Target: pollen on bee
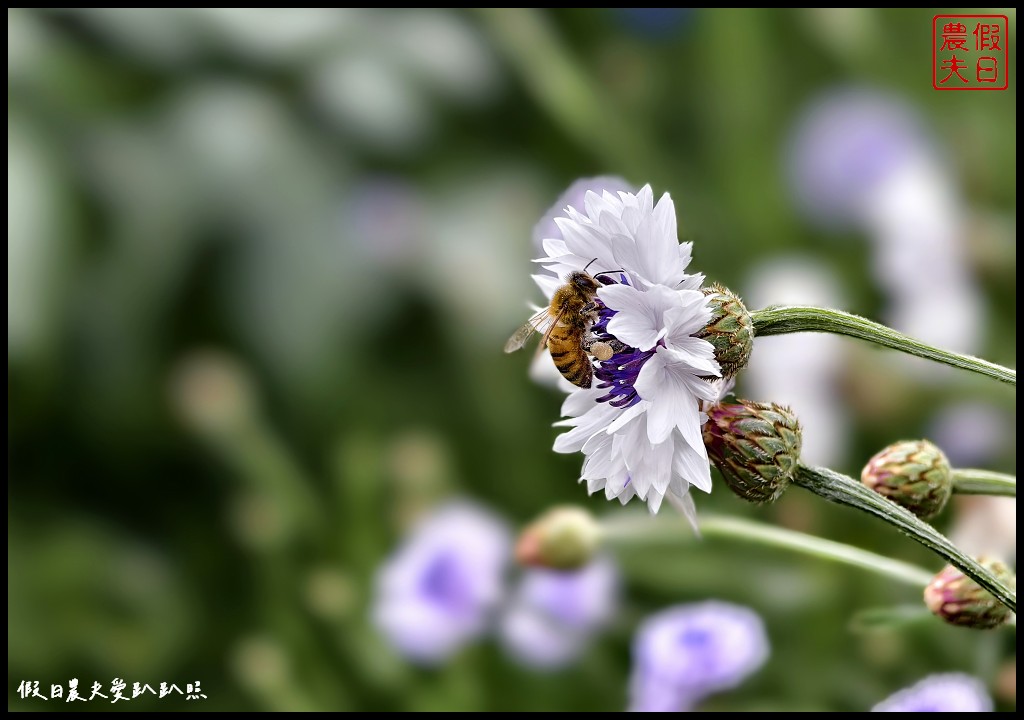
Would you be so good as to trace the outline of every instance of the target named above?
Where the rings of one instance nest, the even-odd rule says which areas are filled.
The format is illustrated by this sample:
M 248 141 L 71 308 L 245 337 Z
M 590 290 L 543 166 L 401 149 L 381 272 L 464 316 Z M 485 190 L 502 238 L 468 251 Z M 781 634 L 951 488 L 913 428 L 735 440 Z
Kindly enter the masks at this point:
M 603 362 L 611 359 L 614 354 L 613 348 L 609 343 L 603 342 L 596 342 L 591 346 L 590 351 L 593 356 L 598 360 Z

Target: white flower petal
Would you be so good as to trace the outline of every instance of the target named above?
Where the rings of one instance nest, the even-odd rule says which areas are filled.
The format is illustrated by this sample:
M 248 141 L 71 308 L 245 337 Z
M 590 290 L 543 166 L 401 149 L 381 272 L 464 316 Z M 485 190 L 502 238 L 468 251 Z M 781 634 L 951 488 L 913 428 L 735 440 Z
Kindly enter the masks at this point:
M 617 433 L 621 430 L 630 422 L 644 412 L 648 407 L 642 402 L 628 408 L 622 409 L 619 414 L 609 425 L 606 431 L 609 435 Z
M 671 338 L 665 337 L 665 349 L 678 358 L 680 362 L 684 363 L 692 369 L 694 375 L 702 377 L 712 376 L 719 377 L 721 373 L 720 366 L 715 358 L 713 345 L 706 340 L 690 336 Z
M 710 322 L 713 313 L 709 303 L 709 299 L 699 290 L 677 289 L 678 302 L 671 314 L 666 313 L 665 320 L 672 336 L 684 337 L 695 334 Z
M 553 238 L 549 237 L 542 240 L 542 248 L 549 258 L 559 257 L 570 254 L 567 246 L 564 240 L 560 238 Z
M 705 277 L 702 273 L 698 273 L 691 275 L 686 275 L 679 285 L 675 286 L 677 290 L 699 290 L 704 283 Z
M 677 221 L 674 204 L 669 193 L 665 192 L 654 208 L 651 216 L 654 221 L 658 233 L 661 237 L 672 239 L 671 248 L 675 254 L 675 259 L 679 259 L 677 232 Z
M 584 200 L 583 209 L 589 219 L 593 222 L 603 214 L 615 217 L 619 215 L 620 211 L 619 207 L 614 203 L 615 196 L 606 191 L 601 194 L 592 191 L 585 194 Z
M 665 287 L 657 286 L 645 292 L 626 285 L 617 284 L 598 289 L 598 296 L 605 305 L 618 313 L 608 322 L 608 331 L 623 342 L 640 350 L 648 350 L 658 342 L 666 331 L 664 317 L 666 311 L 679 305 L 678 293 Z
M 606 427 L 609 413 L 597 409 L 573 421 L 564 421 L 578 423 L 572 429 L 558 436 L 555 440 L 553 450 L 558 453 L 565 454 L 579 452 L 590 438 L 599 433 Z
M 650 285 L 662 285 L 672 288 L 682 280 L 684 273 L 679 261 L 678 250 L 678 241 L 673 237 L 667 237 L 661 234 L 654 216 L 644 217 L 637 229 L 636 238 L 637 254 L 639 265 L 633 269 Z
M 657 513 L 661 505 L 665 495 L 653 489 L 649 493 L 647 499 L 649 510 L 652 515 Z
M 693 242 L 681 242 L 678 247 L 678 256 L 683 265 L 684 269 L 688 266 L 692 258 L 692 252 Z
M 594 389 L 585 389 L 577 388 L 578 392 L 574 392 L 563 401 L 561 408 L 561 416 L 566 417 L 577 417 L 597 407 L 604 407 L 604 405 L 597 402 L 597 399 L 603 395 L 605 391 Z
M 630 498 L 635 491 L 633 488 L 627 485 L 629 483 L 630 477 L 627 471 L 623 470 L 609 476 L 605 489 L 606 498 L 609 500 L 620 496 L 628 490 Z
M 635 197 L 636 205 L 644 216 L 650 216 L 653 212 L 654 203 L 653 202 L 653 191 L 651 186 L 648 184 L 642 187 Z M 625 193 L 620 192 L 620 197 Z
M 624 507 L 635 495 L 635 491 L 631 485 L 627 485 L 618 495 L 618 499 Z
M 651 442 L 663 442 L 674 426 L 679 429 L 688 443 L 702 445 L 700 429 L 698 398 L 711 399 L 717 395 L 715 388 L 695 375 L 691 367 L 678 359 L 673 351 L 661 348 L 641 369 L 634 386 L 640 396 L 650 403 L 648 414 L 648 437 Z
M 647 470 L 652 474 L 651 483 L 652 487 L 662 494 L 667 491 L 672 478 L 672 469 L 674 453 L 674 442 L 670 439 L 658 445 L 651 446 L 648 458 Z
M 559 287 L 562 285 L 562 281 L 557 277 L 545 274 L 533 274 L 532 278 L 544 294 L 547 299 L 550 300 Z
M 582 210 L 585 206 L 585 197 L 588 193 L 614 191 L 630 191 L 634 186 L 627 182 L 623 178 L 614 176 L 599 176 L 579 179 L 573 183 L 563 192 L 535 226 L 533 232 L 534 247 L 541 248 L 544 240 L 554 238 L 561 240 L 555 219 L 564 215 L 568 209 L 575 209 Z
M 630 483 L 635 489 L 636 495 L 642 499 L 649 499 L 652 494 L 663 495 L 668 491 L 674 476 L 672 469 L 674 457 L 674 445 L 671 440 L 658 446 L 647 446 L 645 451 L 635 452 L 624 452 L 623 457 L 632 459 L 635 466 L 629 469 Z M 642 440 L 643 432 L 642 427 L 638 434 Z M 641 446 L 631 446 L 632 450 Z
M 597 227 L 576 222 L 566 218 L 558 218 L 556 222 L 563 235 L 567 248 L 571 253 L 581 257 L 598 258 L 608 258 L 612 256 L 611 248 L 608 235 L 605 231 Z
M 681 493 L 673 493 L 668 496 L 670 503 L 686 518 L 693 529 L 699 535 L 699 528 L 695 503 L 691 495 L 687 492 Z
M 705 492 L 711 492 L 711 481 L 710 466 L 705 447 L 701 446 L 703 451 L 698 451 L 680 439 L 676 444 L 675 451 L 673 455 L 673 472 L 685 482 Z
M 644 440 L 645 430 L 645 423 L 637 421 L 630 424 L 623 432 L 613 438 L 613 453 L 617 447 L 622 456 L 630 476 L 629 484 L 641 499 L 645 499 L 652 484 L 653 476 L 647 469 L 647 452 L 649 448 Z

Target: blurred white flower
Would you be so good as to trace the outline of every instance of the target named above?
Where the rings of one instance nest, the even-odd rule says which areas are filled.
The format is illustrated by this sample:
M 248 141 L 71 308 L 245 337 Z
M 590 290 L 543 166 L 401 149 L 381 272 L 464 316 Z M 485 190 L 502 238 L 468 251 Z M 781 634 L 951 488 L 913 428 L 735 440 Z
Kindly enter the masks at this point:
M 378 43 L 387 48 L 387 55 L 412 76 L 454 100 L 467 103 L 476 103 L 491 96 L 498 82 L 500 71 L 492 50 L 486 39 L 472 23 L 455 12 L 442 9 L 405 9 L 399 14 L 388 10 L 376 11 L 376 30 L 379 34 Z
M 639 628 L 633 641 L 633 668 L 630 681 L 630 708 L 634 711 L 672 711 L 689 710 L 705 696 L 735 687 L 764 664 L 769 654 L 768 641 L 761 618 L 748 608 L 720 601 L 677 606 L 651 616 Z
M 578 570 L 564 571 L 536 568 L 525 571 L 509 607 L 501 619 L 500 636 L 503 644 L 511 655 L 526 665 L 541 669 L 560 668 L 576 660 L 587 648 L 592 637 L 612 620 L 618 606 L 620 578 L 616 564 L 609 557 L 600 557 Z
M 872 708 L 872 712 L 991 712 L 994 706 L 983 684 L 975 678 L 964 674 L 950 673 L 929 676 L 912 686 L 896 693 Z
M 355 54 L 344 51 L 319 64 L 312 73 L 310 79 L 310 93 L 315 103 L 343 129 L 352 135 L 354 140 L 369 143 L 377 150 L 393 153 L 404 153 L 420 145 L 433 128 L 434 118 L 424 95 L 409 77 L 394 70 L 389 64 L 370 54 Z
M 979 401 L 969 401 L 954 404 L 942 409 L 930 422 L 925 436 L 934 441 L 945 452 L 954 468 L 991 468 L 993 460 L 1012 447 L 1016 437 L 1015 417 L 992 405 Z M 965 552 L 974 557 L 988 556 L 1011 562 L 1016 554 L 1016 499 L 1008 497 L 959 495 L 954 498 L 955 512 L 949 534 L 950 539 Z
M 838 396 L 838 380 L 844 357 L 844 343 L 851 342 L 838 336 L 821 333 L 803 333 L 760 338 L 755 338 L 754 359 L 741 377 L 746 393 L 750 397 L 765 398 L 790 407 L 800 420 L 803 430 L 801 455 L 809 463 L 834 467 L 846 458 L 849 419 Z M 828 307 L 843 307 L 843 296 L 839 280 L 829 268 L 808 256 L 790 256 L 776 258 L 753 269 L 743 289 L 751 307 L 763 307 L 774 304 L 804 304 Z
M 281 8 L 259 7 L 197 7 L 187 9 L 194 21 L 223 44 L 256 61 L 273 62 L 302 62 L 342 40 L 353 40 L 364 19 L 361 10 L 350 8 L 305 8 L 293 7 Z
M 497 517 L 476 505 L 460 502 L 442 506 L 420 521 L 402 545 L 378 571 L 372 613 L 374 623 L 398 651 L 413 661 L 429 665 L 443 662 L 468 642 L 487 631 L 492 611 L 502 599 L 504 569 L 511 554 L 511 538 L 508 529 Z
M 359 144 L 372 147 L 376 152 L 399 155 L 423 148 L 437 126 L 436 96 L 440 95 L 462 104 L 480 104 L 493 96 L 500 74 L 492 49 L 480 38 L 476 29 L 450 9 L 406 9 L 399 13 L 389 10 L 368 9 L 346 10 L 345 36 L 334 43 L 323 57 L 318 57 L 310 69 L 308 85 L 311 97 L 327 118 Z
M 59 165 L 46 139 L 30 121 L 16 113 L 9 113 L 8 134 L 8 340 L 9 360 L 21 360 L 46 350 L 56 330 L 60 290 L 60 259 L 67 243 L 59 218 L 64 210 L 61 200 Z
M 651 511 L 656 513 L 667 493 L 684 499 L 691 485 L 710 492 L 710 468 L 700 429 L 706 419 L 699 402 L 717 399 L 717 390 L 703 378 L 720 375 L 710 342 L 693 337 L 711 319 L 711 309 L 700 288 L 704 276 L 686 274 L 692 244 L 678 242 L 674 204 L 666 193 L 655 206 L 650 185 L 636 193 L 585 193 L 583 211 L 570 207 L 555 221 L 563 237 L 542 239 L 546 256 L 538 260 L 548 273 L 533 276 L 549 301 L 567 275 L 591 266 L 600 272 L 596 301 L 599 317 L 590 330 L 596 338 L 620 349 L 608 360 L 596 365 L 594 388 L 574 388 L 561 410 L 569 418 L 557 424 L 572 428 L 555 440 L 556 453 L 584 452 L 586 458 L 581 476 L 591 493 L 601 490 L 625 504 L 634 495 L 647 502 Z
M 979 496 L 956 496 L 954 500 L 956 509 L 953 524 L 949 531 L 949 538 L 964 552 L 975 557 L 991 557 L 1012 562 L 1016 555 L 1016 498 L 977 495 Z

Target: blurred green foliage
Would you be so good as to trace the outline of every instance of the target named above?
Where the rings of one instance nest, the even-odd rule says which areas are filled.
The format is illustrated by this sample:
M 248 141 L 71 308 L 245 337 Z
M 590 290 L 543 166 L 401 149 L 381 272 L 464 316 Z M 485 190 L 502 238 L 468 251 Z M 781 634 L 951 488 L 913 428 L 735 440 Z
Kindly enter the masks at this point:
M 785 251 L 812 257 L 835 273 L 852 310 L 876 317 L 882 305 L 862 236 L 823 234 L 799 218 L 783 180 L 783 148 L 799 108 L 825 88 L 850 83 L 895 91 L 927 117 L 971 211 L 967 255 L 987 305 L 984 357 L 1015 365 L 1015 63 L 1007 92 L 935 93 L 929 79 L 931 10 L 687 11 L 653 30 L 618 11 L 9 10 L 9 708 L 47 710 L 59 705 L 17 696 L 18 682 L 113 681 L 201 683 L 208 700 L 136 700 L 127 709 L 617 710 L 625 705 L 631 631 L 645 614 L 673 603 L 715 597 L 744 603 L 764 616 L 773 646 L 770 664 L 737 691 L 708 700 L 708 710 L 862 710 L 930 672 L 960 670 L 983 677 L 1003 710 L 1015 708 L 1015 631 L 976 633 L 931 621 L 879 626 L 853 622 L 863 609 L 919 602 L 917 593 L 854 570 L 721 539 L 623 557 L 628 603 L 617 624 L 577 666 L 550 676 L 518 668 L 486 639 L 437 671 L 415 670 L 388 648 L 366 620 L 373 573 L 417 512 L 450 493 L 469 494 L 521 524 L 556 502 L 615 511 L 576 484 L 581 459 L 550 452 L 560 398 L 527 380 L 527 356 L 502 356 L 501 343 L 525 316 L 531 227 L 562 189 L 578 176 L 611 172 L 674 194 L 683 238 L 695 240 L 695 269 L 738 290 L 756 264 Z M 954 400 L 983 399 L 1015 422 L 1015 392 L 959 375 L 939 386 L 879 373 L 881 354 L 850 344 L 838 395 L 851 416 L 847 474 L 889 441 L 922 435 L 935 411 Z M 779 523 L 939 569 L 935 559 L 883 525 L 795 491 L 770 508 L 753 508 L 719 490 L 699 507 Z M 1007 440 L 987 458 L 987 469 L 1015 472 L 1015 446 Z M 1010 63 L 1015 59 L 1015 12 L 1011 10 Z

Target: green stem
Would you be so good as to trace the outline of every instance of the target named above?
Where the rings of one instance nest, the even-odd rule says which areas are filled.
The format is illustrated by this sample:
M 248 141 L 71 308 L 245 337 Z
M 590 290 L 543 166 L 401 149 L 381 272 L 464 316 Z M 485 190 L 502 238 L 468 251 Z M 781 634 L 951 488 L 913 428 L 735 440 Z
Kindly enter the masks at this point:
M 805 306 L 775 306 L 751 312 L 756 337 L 802 332 L 825 332 L 849 336 L 872 342 L 885 347 L 990 377 L 1015 386 L 1016 371 L 978 358 L 935 348 L 880 324 L 859 316 L 838 310 Z
M 1016 481 L 1015 476 L 996 472 L 974 469 L 953 469 L 953 492 L 961 494 L 988 495 L 1014 497 L 1016 496 Z
M 990 592 L 1011 611 L 1016 612 L 1016 591 L 1007 587 L 990 572 L 973 559 L 963 553 L 946 538 L 929 525 L 898 505 L 876 493 L 853 479 L 825 468 L 810 468 L 799 464 L 794 479 L 794 483 L 832 502 L 853 507 L 873 515 L 887 522 L 945 559 Z
M 822 559 L 861 568 L 922 589 L 932 580 L 933 572 L 854 547 L 825 539 L 740 518 L 709 515 L 701 515 L 698 520 L 699 530 L 706 536 L 745 540 L 801 553 Z M 681 523 L 652 520 L 648 517 L 636 518 L 617 512 L 602 521 L 603 538 L 612 546 L 658 542 L 676 542 L 681 539 L 691 539 L 695 537 L 689 526 Z

